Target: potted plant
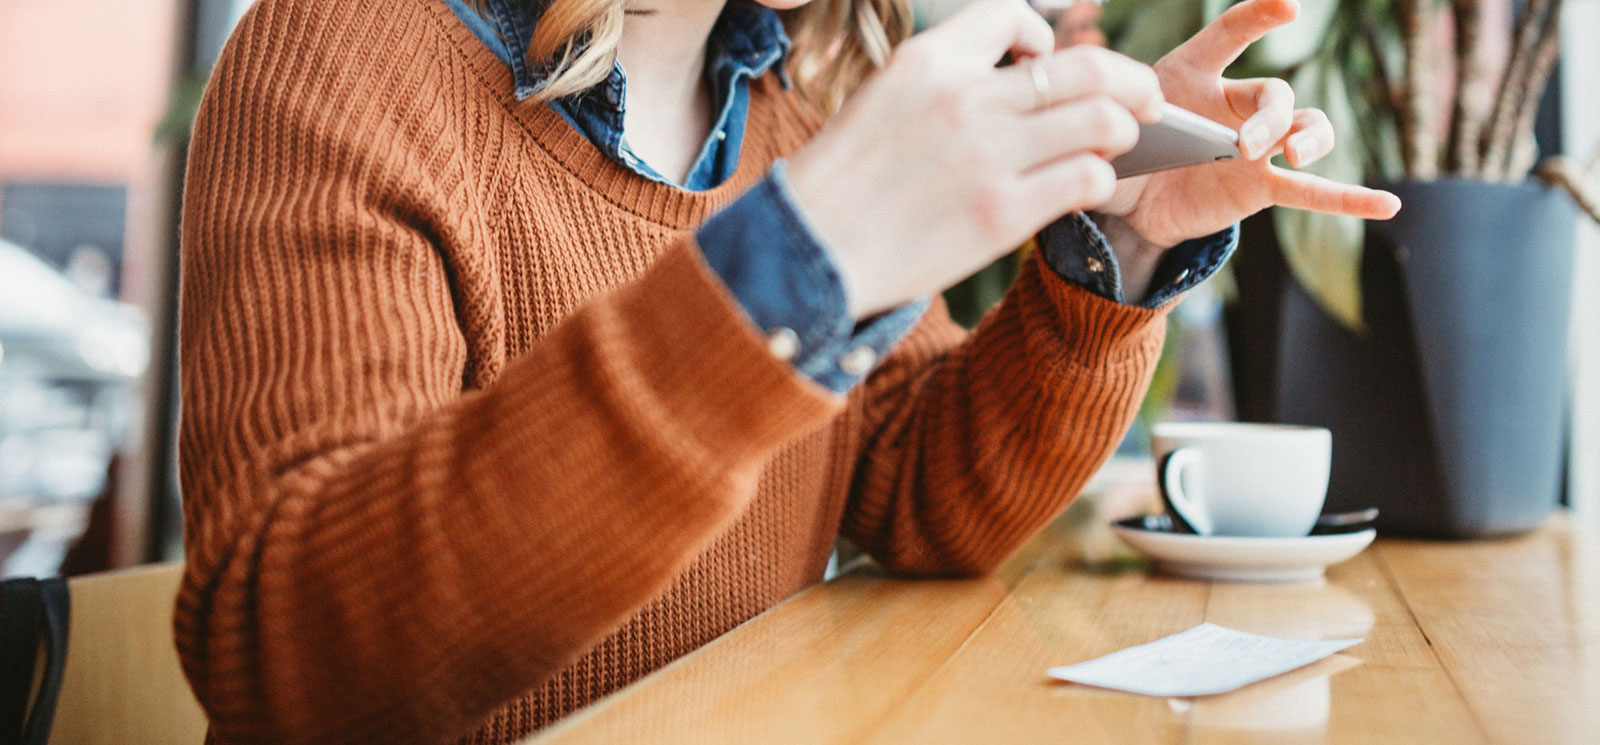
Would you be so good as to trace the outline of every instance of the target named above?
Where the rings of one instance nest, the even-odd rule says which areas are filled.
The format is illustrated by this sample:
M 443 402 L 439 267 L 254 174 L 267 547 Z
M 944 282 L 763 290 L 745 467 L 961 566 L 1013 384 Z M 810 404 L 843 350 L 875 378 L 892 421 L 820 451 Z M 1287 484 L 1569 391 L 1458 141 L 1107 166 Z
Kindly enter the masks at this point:
M 1530 0 L 1513 20 L 1510 0 L 1326 0 L 1305 3 L 1301 20 L 1266 39 L 1239 62 L 1238 76 L 1275 75 L 1290 79 L 1303 103 L 1326 110 L 1342 138 L 1334 153 L 1311 169 L 1340 180 L 1367 180 L 1400 195 L 1406 206 L 1395 220 L 1379 224 L 1282 209 L 1245 225 L 1246 248 L 1235 263 L 1238 297 L 1231 326 L 1236 394 L 1242 418 L 1320 424 L 1334 430 L 1336 443 L 1328 509 L 1380 506 L 1380 527 L 1392 532 L 1459 537 L 1512 533 L 1536 526 L 1558 503 L 1563 471 L 1567 336 L 1575 202 L 1600 221 L 1580 167 L 1560 157 L 1540 159 L 1535 126 L 1556 55 L 1561 0 Z M 1227 7 L 1227 0 L 1145 0 L 1108 6 L 1107 27 L 1115 47 L 1151 61 Z M 1282 253 L 1261 250 L 1261 243 L 1277 243 Z

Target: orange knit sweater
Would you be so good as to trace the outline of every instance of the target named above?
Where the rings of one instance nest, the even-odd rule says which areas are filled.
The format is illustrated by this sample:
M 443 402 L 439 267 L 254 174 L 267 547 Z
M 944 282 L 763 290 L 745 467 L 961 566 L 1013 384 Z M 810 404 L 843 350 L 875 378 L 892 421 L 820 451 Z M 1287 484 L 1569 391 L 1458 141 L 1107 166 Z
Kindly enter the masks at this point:
M 1162 313 L 1109 302 L 1059 280 L 1030 260 L 1006 300 L 969 336 L 937 305 L 855 393 L 836 398 L 778 360 L 699 256 L 691 230 L 809 138 L 819 119 L 769 76 L 756 82 L 739 172 L 728 185 L 695 194 L 648 181 L 616 166 L 546 106 L 513 101 L 509 71 L 436 0 L 260 0 L 239 26 L 211 78 L 191 146 L 183 228 L 181 470 L 189 563 L 177 606 L 176 637 L 184 668 L 222 743 L 512 741 L 685 654 L 819 579 L 835 535 L 846 535 L 891 569 L 917 575 L 971 574 L 991 569 L 1066 504 L 1125 433 L 1162 342 Z

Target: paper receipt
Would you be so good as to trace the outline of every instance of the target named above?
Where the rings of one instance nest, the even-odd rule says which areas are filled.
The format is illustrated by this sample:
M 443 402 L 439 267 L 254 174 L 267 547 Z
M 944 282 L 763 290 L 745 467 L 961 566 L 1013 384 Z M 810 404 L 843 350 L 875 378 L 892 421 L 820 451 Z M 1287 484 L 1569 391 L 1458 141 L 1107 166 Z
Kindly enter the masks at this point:
M 1242 632 L 1208 623 L 1149 643 L 1124 649 L 1083 663 L 1049 669 L 1050 677 L 1093 686 L 1162 697 L 1200 696 L 1223 693 L 1309 664 L 1364 641 L 1360 639 L 1309 641 L 1281 639 Z

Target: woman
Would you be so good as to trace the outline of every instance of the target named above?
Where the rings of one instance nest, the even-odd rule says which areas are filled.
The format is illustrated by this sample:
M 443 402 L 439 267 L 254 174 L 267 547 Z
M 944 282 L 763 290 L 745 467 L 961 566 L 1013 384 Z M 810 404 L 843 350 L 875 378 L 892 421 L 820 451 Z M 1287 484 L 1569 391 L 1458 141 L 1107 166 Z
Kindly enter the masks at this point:
M 1051 51 L 1051 30 L 1019 0 L 982 0 L 891 53 L 910 17 L 896 0 L 691 0 L 482 0 L 260 0 L 236 31 L 215 71 L 195 128 L 184 217 L 182 470 L 189 556 L 175 627 L 183 664 L 221 742 L 509 742 L 684 654 L 820 578 L 834 536 L 842 532 L 896 572 L 941 576 L 987 572 L 1066 504 L 1124 433 L 1150 376 L 1170 300 L 1214 269 L 1232 248 L 1235 221 L 1272 203 L 1382 218 L 1399 208 L 1394 197 L 1274 168 L 1266 159 L 1279 151 L 1296 167 L 1327 153 L 1334 133 L 1319 111 L 1297 110 L 1281 81 L 1222 81 L 1219 71 L 1249 43 L 1296 14 L 1292 0 L 1250 0 L 1151 69 L 1101 50 Z M 1131 147 L 1164 98 L 1241 129 L 1244 160 L 1116 183 L 1106 159 Z M 1036 234 L 1040 243 L 1004 303 L 967 336 L 932 298 L 941 288 Z M 772 9 L 784 9 L 794 48 Z M 819 115 L 855 91 L 835 117 Z

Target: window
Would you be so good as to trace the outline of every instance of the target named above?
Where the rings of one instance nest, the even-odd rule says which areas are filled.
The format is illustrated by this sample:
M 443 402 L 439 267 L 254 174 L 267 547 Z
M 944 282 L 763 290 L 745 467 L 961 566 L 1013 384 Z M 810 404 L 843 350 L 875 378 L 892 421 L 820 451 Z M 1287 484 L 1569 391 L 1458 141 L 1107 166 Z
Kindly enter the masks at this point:
M 193 11 L 185 0 L 11 0 L 0 4 L 0 566 L 5 574 L 55 574 L 68 548 L 89 526 L 93 504 L 106 536 L 86 542 L 85 569 L 149 558 L 143 528 L 115 529 L 117 516 L 139 513 L 150 502 L 145 484 L 151 372 L 165 374 L 164 365 L 151 366 L 153 329 L 165 328 L 165 274 L 175 242 L 170 231 L 172 148 L 158 145 L 155 134 L 169 103 Z M 110 554 L 115 543 L 130 555 L 119 562 Z

